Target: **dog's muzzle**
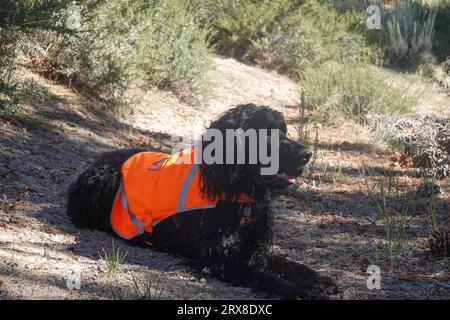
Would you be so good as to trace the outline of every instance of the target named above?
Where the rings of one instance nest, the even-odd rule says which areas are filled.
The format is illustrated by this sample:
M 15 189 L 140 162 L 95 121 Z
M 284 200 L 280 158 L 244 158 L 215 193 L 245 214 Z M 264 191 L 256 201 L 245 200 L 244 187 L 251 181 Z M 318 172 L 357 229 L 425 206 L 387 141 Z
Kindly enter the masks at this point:
M 303 174 L 306 170 L 306 166 L 302 166 L 298 168 L 297 169 L 295 174 L 279 173 L 275 175 L 265 176 L 261 176 L 261 179 L 265 185 L 269 188 L 274 189 L 283 189 L 291 185 L 295 184 L 297 178 Z

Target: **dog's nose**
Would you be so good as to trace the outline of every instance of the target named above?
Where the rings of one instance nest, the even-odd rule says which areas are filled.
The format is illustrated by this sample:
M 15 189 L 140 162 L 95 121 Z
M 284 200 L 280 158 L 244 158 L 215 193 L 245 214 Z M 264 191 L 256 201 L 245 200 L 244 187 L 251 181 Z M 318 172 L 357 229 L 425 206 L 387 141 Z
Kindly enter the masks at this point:
M 312 155 L 312 151 L 309 149 L 306 149 L 302 150 L 300 154 L 301 160 L 302 162 L 307 163 L 310 159 Z

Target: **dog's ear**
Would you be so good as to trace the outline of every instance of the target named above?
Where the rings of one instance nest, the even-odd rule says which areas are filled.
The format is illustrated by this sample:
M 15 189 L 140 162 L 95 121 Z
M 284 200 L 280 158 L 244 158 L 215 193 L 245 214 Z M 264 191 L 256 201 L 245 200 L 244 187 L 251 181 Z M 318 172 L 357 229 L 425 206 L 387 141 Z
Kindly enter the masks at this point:
M 253 184 L 251 179 L 245 169 L 245 165 L 233 163 L 235 164 L 227 164 L 223 163 L 215 164 L 207 164 L 203 163 L 200 167 L 200 187 L 205 196 L 210 197 L 215 197 L 222 196 L 228 199 L 236 197 L 243 193 L 249 194 L 253 193 Z M 256 106 L 250 104 L 247 109 L 241 106 L 229 110 L 217 119 L 212 122 L 208 130 L 212 129 L 217 130 L 221 133 L 222 137 L 226 137 L 226 129 L 232 129 L 245 128 L 245 124 L 251 113 Z M 214 142 L 202 140 L 202 153 L 208 145 Z M 223 148 L 222 158 L 225 163 L 226 160 L 226 148 Z
M 212 164 L 208 165 L 202 164 L 200 168 L 200 189 L 204 195 L 210 198 L 224 197 L 226 199 L 231 199 L 239 197 L 240 194 L 245 193 L 252 193 L 247 191 L 252 188 L 248 178 L 245 186 L 243 183 L 245 173 L 242 169 L 240 165 Z
M 222 153 L 220 157 L 216 157 L 217 163 L 205 163 L 205 158 L 201 157 L 203 161 L 200 167 L 200 189 L 204 195 L 210 198 L 223 197 L 227 199 L 231 199 L 238 196 L 251 186 L 245 186 L 244 183 L 249 184 L 251 180 L 245 177 L 246 173 L 245 166 L 241 164 L 236 164 L 236 161 L 232 164 L 226 164 L 226 151 L 224 147 L 222 150 L 217 149 L 214 151 Z M 204 152 L 206 147 L 215 142 L 202 140 L 202 153 Z M 225 136 L 224 131 L 223 129 L 223 136 Z M 218 160 L 221 158 L 222 161 Z

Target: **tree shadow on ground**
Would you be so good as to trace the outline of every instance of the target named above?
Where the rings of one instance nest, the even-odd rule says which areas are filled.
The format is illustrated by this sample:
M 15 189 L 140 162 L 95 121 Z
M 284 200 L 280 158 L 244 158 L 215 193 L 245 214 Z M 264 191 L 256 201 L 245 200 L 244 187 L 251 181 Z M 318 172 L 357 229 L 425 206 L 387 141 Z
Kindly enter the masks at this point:
M 32 120 L 13 125 L 6 125 L 0 128 L 0 147 L 2 151 L 0 159 L 0 194 L 4 195 L 6 202 L 19 200 L 26 203 L 23 207 L 18 206 L 7 213 L 12 216 L 28 217 L 40 221 L 65 235 L 75 237 L 75 245 L 57 248 L 69 255 L 73 253 L 91 260 L 98 261 L 102 247 L 106 250 L 111 247 L 112 236 L 105 233 L 85 229 L 81 230 L 74 227 L 65 212 L 67 191 L 71 182 L 95 160 L 96 155 L 100 152 L 132 147 L 160 149 L 164 152 L 170 152 L 174 143 L 169 134 L 142 130 L 117 120 L 114 114 L 97 109 L 93 106 L 86 106 L 81 111 L 71 107 L 71 102 L 56 96 L 51 98 L 51 106 L 39 102 L 31 101 L 34 110 Z M 182 260 L 171 255 L 131 246 L 118 238 L 113 239 L 127 253 L 126 265 L 141 266 L 164 273 L 187 268 Z M 34 282 L 46 282 L 51 280 L 31 275 L 23 274 Z M 184 281 L 175 286 L 185 285 Z M 83 102 L 89 104 L 93 102 Z

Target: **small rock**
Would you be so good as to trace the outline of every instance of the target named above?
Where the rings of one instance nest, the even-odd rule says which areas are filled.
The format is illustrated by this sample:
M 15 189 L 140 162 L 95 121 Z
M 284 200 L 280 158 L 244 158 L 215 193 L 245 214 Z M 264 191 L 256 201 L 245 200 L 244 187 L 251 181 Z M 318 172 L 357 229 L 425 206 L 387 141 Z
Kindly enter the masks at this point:
M 0 215 L 0 221 L 8 223 L 12 221 L 10 217 L 6 216 Z

